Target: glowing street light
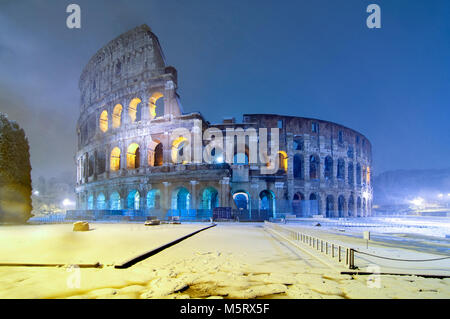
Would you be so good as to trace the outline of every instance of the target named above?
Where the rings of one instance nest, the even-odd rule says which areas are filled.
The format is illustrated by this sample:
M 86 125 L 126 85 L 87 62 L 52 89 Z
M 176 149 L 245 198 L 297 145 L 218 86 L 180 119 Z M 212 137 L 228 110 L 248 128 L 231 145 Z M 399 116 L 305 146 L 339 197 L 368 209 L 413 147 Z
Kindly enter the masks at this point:
M 409 202 L 416 206 L 422 206 L 424 203 L 424 199 L 420 197 L 416 197 L 418 198 L 415 198 Z
M 37 196 L 39 195 L 39 191 L 35 190 L 34 192 L 33 190 L 33 194 Z

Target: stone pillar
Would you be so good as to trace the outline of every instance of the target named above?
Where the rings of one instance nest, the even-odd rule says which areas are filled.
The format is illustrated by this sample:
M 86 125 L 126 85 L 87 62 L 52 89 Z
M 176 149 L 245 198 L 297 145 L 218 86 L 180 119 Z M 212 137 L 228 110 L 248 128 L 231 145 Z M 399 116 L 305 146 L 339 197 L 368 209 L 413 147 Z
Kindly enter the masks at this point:
M 230 207 L 230 195 L 231 197 L 230 190 L 230 178 L 228 177 L 223 177 L 223 179 L 219 181 L 221 187 L 220 188 L 220 206 L 223 207 Z
M 168 165 L 172 164 L 172 155 L 171 153 L 172 149 L 170 143 L 170 136 L 169 132 L 164 132 L 164 135 L 161 142 L 163 146 L 163 165 Z
M 148 122 L 150 119 L 150 110 L 149 103 L 150 103 L 148 95 L 143 95 L 141 101 L 141 121 Z
M 304 179 L 305 181 L 309 181 L 310 179 L 310 154 L 304 154 L 303 159 L 303 163 Z
M 198 181 L 191 180 L 193 181 L 190 181 L 191 188 L 191 192 L 190 209 L 197 209 L 197 187 Z
M 171 184 L 170 182 L 163 182 L 164 187 L 163 194 L 163 203 L 162 208 L 166 210 L 170 209 L 171 208 L 170 203 L 170 199 L 169 188 Z

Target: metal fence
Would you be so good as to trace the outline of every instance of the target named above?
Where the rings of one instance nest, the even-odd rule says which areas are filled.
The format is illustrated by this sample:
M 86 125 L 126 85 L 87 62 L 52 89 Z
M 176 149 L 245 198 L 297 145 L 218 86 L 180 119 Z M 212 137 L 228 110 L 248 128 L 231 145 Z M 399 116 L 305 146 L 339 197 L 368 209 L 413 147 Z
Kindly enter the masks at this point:
M 343 263 L 347 268 L 351 269 L 355 269 L 354 257 L 355 251 L 354 249 L 340 245 L 297 231 L 286 228 L 270 222 L 265 221 L 265 227 L 270 229 L 283 234 L 290 240 L 300 243 L 313 249 L 340 263 Z

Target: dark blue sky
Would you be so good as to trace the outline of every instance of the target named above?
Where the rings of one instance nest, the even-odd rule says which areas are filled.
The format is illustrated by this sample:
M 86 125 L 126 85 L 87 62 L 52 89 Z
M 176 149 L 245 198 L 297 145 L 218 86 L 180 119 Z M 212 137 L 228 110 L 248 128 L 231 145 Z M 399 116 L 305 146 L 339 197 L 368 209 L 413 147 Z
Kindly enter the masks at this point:
M 81 70 L 95 52 L 118 35 L 140 24 L 148 24 L 159 38 L 168 63 L 178 68 L 181 99 L 185 112 L 200 111 L 210 122 L 217 122 L 226 116 L 235 116 L 240 122 L 242 113 L 274 113 L 319 118 L 339 123 L 360 131 L 372 141 L 375 174 L 391 169 L 430 168 L 450 168 L 450 0 L 389 0 L 301 0 L 294 1 L 230 0 L 129 0 L 125 1 L 75 0 L 44 0 L 26 1 L 0 0 L 0 111 L 5 112 L 25 129 L 31 144 L 33 176 L 58 174 L 74 168 L 73 156 L 76 150 L 75 126 L 79 113 L 79 94 L 77 85 Z M 71 3 L 80 4 L 82 11 L 82 30 L 70 30 L 65 26 L 66 6 Z M 366 6 L 372 3 L 380 5 L 382 12 L 382 29 L 371 30 L 366 27 Z

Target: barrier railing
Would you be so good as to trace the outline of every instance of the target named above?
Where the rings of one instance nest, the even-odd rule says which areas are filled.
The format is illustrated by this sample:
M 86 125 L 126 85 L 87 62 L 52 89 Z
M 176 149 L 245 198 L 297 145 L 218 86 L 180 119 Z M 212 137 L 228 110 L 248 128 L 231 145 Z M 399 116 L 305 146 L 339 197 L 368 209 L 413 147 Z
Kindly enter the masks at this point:
M 285 228 L 274 223 L 269 222 L 265 221 L 265 226 L 277 231 L 284 233 L 290 239 L 303 244 L 310 247 L 315 250 L 339 262 L 344 264 L 347 268 L 352 269 L 356 269 L 354 259 L 355 249 L 336 244 L 329 241 L 325 240 L 297 231 Z

